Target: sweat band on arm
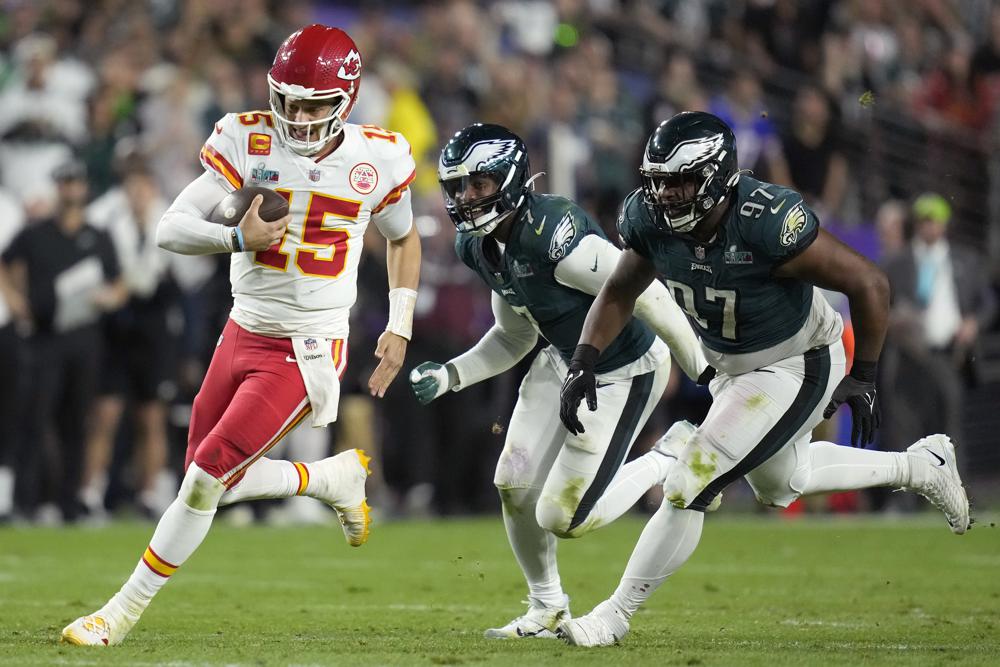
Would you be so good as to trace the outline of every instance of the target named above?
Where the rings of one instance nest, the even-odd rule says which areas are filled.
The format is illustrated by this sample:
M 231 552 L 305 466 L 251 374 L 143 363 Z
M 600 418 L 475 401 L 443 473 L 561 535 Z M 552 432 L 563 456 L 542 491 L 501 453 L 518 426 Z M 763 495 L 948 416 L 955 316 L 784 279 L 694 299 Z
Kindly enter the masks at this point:
M 400 287 L 389 290 L 389 316 L 386 330 L 410 341 L 412 334 L 412 323 L 417 294 L 415 290 Z

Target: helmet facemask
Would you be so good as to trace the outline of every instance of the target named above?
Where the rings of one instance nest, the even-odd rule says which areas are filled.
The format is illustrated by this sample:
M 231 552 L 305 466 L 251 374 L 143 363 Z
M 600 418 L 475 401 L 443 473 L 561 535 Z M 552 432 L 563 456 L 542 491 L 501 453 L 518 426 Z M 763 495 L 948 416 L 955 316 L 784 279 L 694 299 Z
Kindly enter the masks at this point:
M 275 128 L 280 140 L 294 152 L 304 156 L 312 156 L 319 152 L 342 131 L 351 106 L 352 98 L 348 93 L 340 89 L 318 94 L 309 89 L 279 83 L 268 75 L 270 91 L 270 105 L 275 123 Z M 314 101 L 332 106 L 330 113 L 323 118 L 307 121 L 293 121 L 285 115 L 285 99 Z M 297 138 L 295 130 L 304 130 L 304 138 Z M 313 138 L 314 129 L 317 136 Z
M 509 193 L 504 190 L 514 175 L 515 169 L 511 167 L 506 174 L 485 171 L 469 173 L 459 165 L 458 173 L 440 180 L 446 208 L 458 231 L 478 236 L 484 236 L 490 233 L 518 207 L 523 196 L 516 202 L 510 202 Z M 489 194 L 475 198 L 467 198 L 467 193 L 476 191 L 476 182 L 480 179 L 487 179 L 494 184 L 495 190 Z
M 665 231 L 680 233 L 689 233 L 718 206 L 724 202 L 732 186 L 738 181 L 739 171 L 725 183 L 721 183 L 718 177 L 720 165 L 712 160 L 690 171 L 666 171 L 661 164 L 651 163 L 647 159 L 640 170 L 644 201 L 656 225 Z M 668 199 L 670 192 L 681 192 L 681 198 Z

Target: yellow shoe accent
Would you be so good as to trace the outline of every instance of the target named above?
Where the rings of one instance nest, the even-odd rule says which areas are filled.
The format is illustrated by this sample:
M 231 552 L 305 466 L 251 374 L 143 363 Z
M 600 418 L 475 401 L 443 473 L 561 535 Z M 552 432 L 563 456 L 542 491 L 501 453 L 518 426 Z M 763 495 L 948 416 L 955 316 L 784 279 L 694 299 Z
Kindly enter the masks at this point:
M 371 518 L 370 507 L 364 499 L 359 507 L 338 514 L 344 529 L 345 538 L 350 546 L 357 547 L 364 545 L 368 540 L 370 533 Z M 351 520 L 348 521 L 347 514 L 351 514 Z M 358 530 L 360 525 L 360 533 Z
M 371 457 L 366 455 L 365 451 L 361 449 L 355 449 L 360 462 L 368 475 L 371 475 L 370 467 L 369 465 L 372 459 Z
M 63 629 L 60 638 L 60 642 L 78 646 L 107 646 L 111 644 L 110 627 L 104 617 L 95 614 L 81 617 Z

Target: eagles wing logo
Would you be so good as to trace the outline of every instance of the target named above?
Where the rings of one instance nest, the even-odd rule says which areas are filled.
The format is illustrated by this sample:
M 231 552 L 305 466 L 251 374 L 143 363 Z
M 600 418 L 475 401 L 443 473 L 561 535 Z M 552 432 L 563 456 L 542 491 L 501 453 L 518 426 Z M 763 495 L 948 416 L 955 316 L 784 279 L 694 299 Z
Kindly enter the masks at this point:
M 788 211 L 784 219 L 780 236 L 780 243 L 784 246 L 792 246 L 796 241 L 800 233 L 805 229 L 807 221 L 806 213 L 801 205 L 797 205 Z
M 576 234 L 576 230 L 572 213 L 568 211 L 556 226 L 551 239 L 549 251 L 549 258 L 555 261 L 561 260 L 565 255 L 568 248 L 575 238 Z
M 513 140 L 505 139 L 503 140 L 491 140 L 479 142 L 473 145 L 463 157 L 462 162 L 468 164 L 470 172 L 479 171 L 493 162 L 514 153 L 517 143 Z
M 694 139 L 679 143 L 665 160 L 663 164 L 663 169 L 669 172 L 683 171 L 706 160 L 721 151 L 724 141 L 723 133 L 719 133 L 712 136 Z
M 337 77 L 344 80 L 353 80 L 359 78 L 361 71 L 361 59 L 359 53 L 352 48 L 343 61 L 338 71 Z

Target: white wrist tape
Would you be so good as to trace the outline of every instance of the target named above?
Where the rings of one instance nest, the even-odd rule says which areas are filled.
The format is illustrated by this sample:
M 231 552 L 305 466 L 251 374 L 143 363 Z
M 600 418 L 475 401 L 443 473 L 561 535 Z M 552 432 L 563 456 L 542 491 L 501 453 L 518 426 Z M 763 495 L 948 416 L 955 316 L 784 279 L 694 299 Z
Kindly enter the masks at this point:
M 386 330 L 409 340 L 412 335 L 412 324 L 417 295 L 415 290 L 400 287 L 389 290 L 389 316 Z

